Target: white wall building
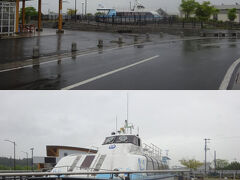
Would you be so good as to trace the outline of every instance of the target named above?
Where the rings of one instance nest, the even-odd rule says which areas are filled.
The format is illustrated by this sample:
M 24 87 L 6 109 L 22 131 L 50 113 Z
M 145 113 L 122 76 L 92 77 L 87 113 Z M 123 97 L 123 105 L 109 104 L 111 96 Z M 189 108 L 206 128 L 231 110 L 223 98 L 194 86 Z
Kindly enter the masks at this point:
M 15 2 L 1 1 L 0 2 L 0 35 L 5 34 L 9 35 L 14 33 L 15 27 L 15 20 L 16 4 Z
M 73 154 L 78 154 L 97 153 L 97 150 L 85 148 L 76 147 L 64 146 L 52 146 L 48 145 L 47 147 L 46 145 L 46 151 L 47 157 L 36 157 L 36 155 L 33 159 L 33 163 L 38 165 L 38 169 L 41 169 L 54 167 L 56 163 L 58 163 L 59 160 L 66 156 Z
M 227 5 L 221 4 L 223 5 L 214 5 L 215 8 L 219 10 L 219 13 L 217 15 L 211 16 L 211 19 L 216 19 L 214 20 L 222 21 L 224 22 L 229 21 L 228 16 L 228 11 L 231 9 L 236 8 L 237 12 L 237 17 L 234 22 L 239 23 L 240 23 L 240 6 L 239 4 L 231 5 Z M 185 17 L 185 13 L 180 9 L 182 8 L 179 8 L 180 13 L 180 17 L 183 18 Z M 190 17 L 195 17 L 195 14 L 191 14 Z
M 228 11 L 231 9 L 236 8 L 237 12 L 237 19 L 236 17 L 235 22 L 240 23 L 240 5 L 238 4 L 234 4 L 236 5 L 215 5 L 214 7 L 219 10 L 219 12 L 216 16 L 212 16 L 213 19 L 217 19 L 215 20 L 226 22 L 224 21 L 229 21 L 228 16 Z

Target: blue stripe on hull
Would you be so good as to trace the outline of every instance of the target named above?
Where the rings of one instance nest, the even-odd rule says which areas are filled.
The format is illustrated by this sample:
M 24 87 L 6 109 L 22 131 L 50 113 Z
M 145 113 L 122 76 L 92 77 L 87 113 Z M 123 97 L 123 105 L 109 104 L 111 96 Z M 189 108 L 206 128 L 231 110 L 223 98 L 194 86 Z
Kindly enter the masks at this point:
M 171 177 L 172 179 L 175 175 L 168 174 L 162 175 L 155 175 L 149 176 L 138 174 L 131 174 L 130 176 L 130 180 L 162 180 L 170 178 L 168 179 L 170 180 Z M 113 176 L 110 174 L 100 174 L 95 177 L 98 179 L 109 179 Z M 117 177 L 113 177 L 113 179 L 122 179 L 118 177 Z M 125 176 L 127 176 L 126 174 Z

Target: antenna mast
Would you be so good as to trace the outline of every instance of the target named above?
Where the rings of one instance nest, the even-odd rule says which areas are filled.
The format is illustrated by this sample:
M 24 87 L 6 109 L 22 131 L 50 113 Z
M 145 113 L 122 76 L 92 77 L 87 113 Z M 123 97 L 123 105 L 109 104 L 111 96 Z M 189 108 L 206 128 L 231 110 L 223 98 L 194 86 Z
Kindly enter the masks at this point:
M 117 115 L 116 117 L 116 135 L 118 130 L 117 127 Z

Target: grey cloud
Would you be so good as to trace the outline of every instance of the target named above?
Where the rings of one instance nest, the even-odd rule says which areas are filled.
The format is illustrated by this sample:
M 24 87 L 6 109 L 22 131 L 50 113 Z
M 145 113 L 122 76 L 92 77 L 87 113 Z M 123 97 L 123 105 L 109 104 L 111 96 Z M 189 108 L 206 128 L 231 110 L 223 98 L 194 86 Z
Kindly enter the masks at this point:
M 29 151 L 30 147 L 35 147 L 35 155 L 45 155 L 45 145 L 50 144 L 76 146 L 84 147 L 93 145 L 98 146 L 101 144 L 105 137 L 115 130 L 115 120 L 117 115 L 119 129 L 126 118 L 126 91 L 71 91 L 67 92 L 57 91 L 2 91 L 0 94 L 0 156 L 12 156 L 12 145 L 2 140 L 6 138 L 17 141 L 17 155 L 24 158 L 24 154 L 20 151 Z M 139 125 L 140 135 L 145 141 L 153 143 L 159 146 L 164 150 L 169 149 L 174 163 L 183 157 L 190 158 L 194 157 L 200 160 L 204 158 L 203 150 L 204 144 L 203 138 L 211 138 L 209 158 L 212 158 L 213 151 L 216 150 L 220 158 L 225 158 L 231 160 L 240 156 L 238 150 L 240 147 L 239 142 L 239 112 L 240 104 L 238 100 L 240 95 L 238 92 L 233 93 L 213 91 L 129 91 L 129 121 L 135 124 L 135 133 Z
M 179 5 L 181 2 L 181 0 L 140 0 L 140 1 L 147 9 L 151 10 L 155 10 L 159 8 L 163 8 L 165 10 L 170 13 L 178 13 L 178 9 Z M 88 8 L 89 12 L 94 13 L 98 7 L 99 4 L 101 4 L 106 8 L 116 8 L 120 10 L 125 10 L 129 9 L 130 4 L 130 0 L 88 0 Z M 50 10 L 53 11 L 57 12 L 58 8 L 58 0 L 43 0 L 43 12 L 46 13 Z M 223 3 L 226 4 L 231 4 L 239 2 L 238 0 L 208 0 L 213 4 L 214 4 L 218 5 Z M 63 12 L 66 12 L 68 8 L 74 8 L 74 0 L 67 0 L 68 3 L 64 3 L 63 6 Z M 77 8 L 79 13 L 81 13 L 82 6 L 82 2 L 85 2 L 85 0 L 77 0 Z M 33 6 L 37 8 L 37 0 L 32 1 L 27 2 L 28 7 L 29 6 Z M 204 0 L 197 0 L 198 2 L 202 2 Z M 132 4 L 134 3 L 134 0 L 131 0 Z

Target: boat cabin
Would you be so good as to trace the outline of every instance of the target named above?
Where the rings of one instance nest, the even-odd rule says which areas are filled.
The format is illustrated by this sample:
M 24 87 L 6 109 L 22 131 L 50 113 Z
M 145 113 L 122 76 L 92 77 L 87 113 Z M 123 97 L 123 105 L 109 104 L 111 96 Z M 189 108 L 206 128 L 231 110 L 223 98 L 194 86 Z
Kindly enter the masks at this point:
M 114 136 L 106 137 L 106 138 L 103 144 L 101 145 L 111 144 L 115 144 L 130 143 L 140 147 L 141 146 L 141 142 L 140 138 L 134 135 L 118 135 Z

